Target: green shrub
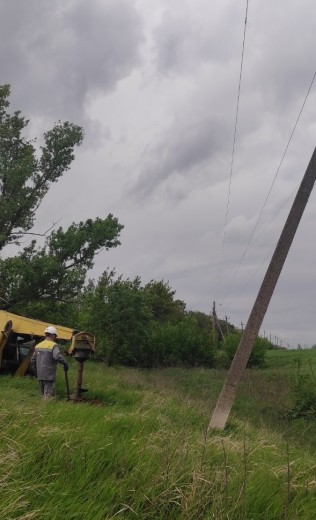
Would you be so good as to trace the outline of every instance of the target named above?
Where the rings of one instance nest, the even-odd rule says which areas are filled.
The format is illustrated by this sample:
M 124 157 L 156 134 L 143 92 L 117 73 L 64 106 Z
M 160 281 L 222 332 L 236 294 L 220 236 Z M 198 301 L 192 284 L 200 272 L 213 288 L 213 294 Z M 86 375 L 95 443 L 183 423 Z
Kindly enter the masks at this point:
M 290 387 L 291 406 L 286 415 L 292 418 L 297 418 L 301 417 L 306 419 L 311 418 L 316 418 L 316 378 L 310 365 L 307 367 L 303 367 L 301 360 L 297 359 L 294 364 L 294 369 L 291 375 L 289 383 Z
M 210 334 L 206 331 L 199 328 L 195 319 L 187 315 L 181 322 L 174 324 L 168 323 L 162 324 L 152 323 L 151 332 L 147 350 L 147 362 L 149 362 L 149 366 L 156 367 L 181 365 L 184 366 L 201 366 L 212 367 L 214 364 L 214 350 Z
M 241 338 L 241 333 L 235 333 L 233 334 L 228 334 L 225 338 L 221 343 L 221 347 L 216 356 L 217 366 L 223 368 L 228 368 L 230 365 L 233 359 Z M 251 352 L 247 366 L 250 367 L 260 367 L 264 366 L 265 362 L 265 354 L 269 347 L 269 341 L 264 338 L 258 337 L 255 342 L 254 346 Z

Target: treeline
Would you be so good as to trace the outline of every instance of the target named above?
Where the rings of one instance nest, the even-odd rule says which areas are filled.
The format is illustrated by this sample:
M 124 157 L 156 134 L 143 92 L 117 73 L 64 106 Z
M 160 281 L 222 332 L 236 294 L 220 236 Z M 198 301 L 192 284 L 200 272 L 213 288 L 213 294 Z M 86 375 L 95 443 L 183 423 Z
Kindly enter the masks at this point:
M 152 281 L 144 285 L 139 276 L 132 280 L 116 276 L 114 271 L 107 270 L 97 281 L 90 281 L 75 301 L 65 304 L 58 302 L 54 305 L 40 302 L 28 308 L 27 313 L 55 323 L 60 323 L 92 332 L 96 335 L 97 345 L 97 358 L 111 365 L 120 365 L 149 368 L 181 365 L 190 367 L 194 366 L 217 367 L 227 368 L 230 364 L 240 339 L 240 332 L 232 325 L 222 320 L 221 325 L 224 338 L 214 329 L 211 317 L 201 312 L 187 311 L 185 303 L 175 297 L 175 292 L 165 281 Z M 272 346 L 267 339 L 258 338 L 249 361 L 249 366 L 260 366 L 264 363 L 265 351 Z

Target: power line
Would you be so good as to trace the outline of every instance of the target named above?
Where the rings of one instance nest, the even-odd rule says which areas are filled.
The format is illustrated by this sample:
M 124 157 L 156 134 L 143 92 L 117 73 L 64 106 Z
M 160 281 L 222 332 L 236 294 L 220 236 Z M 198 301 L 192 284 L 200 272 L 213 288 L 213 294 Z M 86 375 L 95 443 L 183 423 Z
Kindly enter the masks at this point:
M 274 248 L 275 250 L 275 244 L 270 250 L 261 263 L 251 275 L 248 279 L 248 280 L 243 287 L 238 293 L 225 307 L 225 312 L 227 312 L 227 310 L 241 295 L 247 288 L 254 277 L 264 265 L 272 255 Z
M 242 74 L 243 70 L 244 54 L 246 37 L 246 33 L 248 16 L 248 8 L 249 0 L 246 0 L 246 7 L 243 38 L 242 50 L 240 70 L 239 79 L 237 101 L 235 120 L 233 141 L 232 154 L 230 168 L 229 182 L 228 191 L 226 211 L 224 228 L 222 250 L 221 254 L 220 265 L 219 278 L 217 288 L 217 293 L 219 290 L 221 279 L 226 237 L 227 226 L 229 209 L 230 201 L 231 187 L 233 170 L 235 151 L 237 132 L 238 119 L 241 88 Z
M 241 259 L 235 267 L 235 272 L 231 281 L 224 295 L 224 299 L 225 299 L 238 273 L 240 267 L 249 249 L 251 249 L 260 237 L 269 227 L 283 208 L 289 201 L 296 189 L 294 189 L 281 205 L 267 224 L 251 243 L 252 240 L 259 223 L 275 182 L 280 170 L 292 139 L 301 116 L 316 77 L 316 72 L 315 72 L 312 79 L 300 110 L 291 133 L 272 182 L 265 200 L 251 235 Z M 258 268 L 251 275 L 248 281 L 242 289 L 231 302 L 225 305 L 225 309 L 229 308 L 239 297 L 245 290 L 254 276 L 261 268 L 269 257 L 272 251 L 270 251 Z M 213 289 L 197 302 L 200 303 L 202 300 L 206 299 Z M 222 273 L 222 262 L 221 264 L 221 275 Z M 214 289 L 216 284 L 212 285 Z M 222 258 L 223 260 L 223 253 Z
M 308 89 L 302 105 L 298 115 L 286 146 L 275 174 L 262 207 L 252 232 L 245 249 L 239 261 L 234 275 L 225 293 L 224 298 L 226 297 L 228 292 L 232 285 L 236 277 L 240 267 L 244 259 L 249 248 L 260 220 L 262 216 L 268 200 L 272 191 L 274 185 L 279 173 L 285 157 L 291 142 L 300 118 L 308 98 L 316 76 L 316 73 L 314 73 L 313 77 Z M 275 216 L 274 216 L 269 224 L 274 220 Z M 253 243 L 254 244 L 257 239 Z

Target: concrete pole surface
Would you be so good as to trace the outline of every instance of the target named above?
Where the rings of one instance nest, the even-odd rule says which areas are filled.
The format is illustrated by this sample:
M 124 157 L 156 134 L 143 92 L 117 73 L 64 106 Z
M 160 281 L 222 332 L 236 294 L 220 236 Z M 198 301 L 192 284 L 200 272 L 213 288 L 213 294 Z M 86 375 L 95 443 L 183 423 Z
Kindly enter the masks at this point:
M 238 386 L 250 356 L 254 343 L 259 331 L 280 274 L 297 229 L 315 182 L 316 178 L 316 148 L 315 148 L 285 224 L 261 286 L 241 339 L 230 368 L 225 382 L 208 427 L 208 432 L 212 429 L 224 429 L 236 396 Z

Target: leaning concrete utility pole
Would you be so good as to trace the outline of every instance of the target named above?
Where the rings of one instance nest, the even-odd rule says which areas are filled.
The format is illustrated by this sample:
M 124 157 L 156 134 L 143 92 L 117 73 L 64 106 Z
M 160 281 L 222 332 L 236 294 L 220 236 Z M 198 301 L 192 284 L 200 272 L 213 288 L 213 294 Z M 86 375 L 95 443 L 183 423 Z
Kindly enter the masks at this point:
M 285 224 L 256 299 L 230 368 L 225 382 L 208 427 L 208 432 L 212 429 L 224 429 L 232 407 L 237 391 L 238 386 L 249 359 L 250 354 L 259 331 L 273 293 L 286 258 L 305 208 L 314 185 L 316 178 L 316 148 L 315 148 Z

